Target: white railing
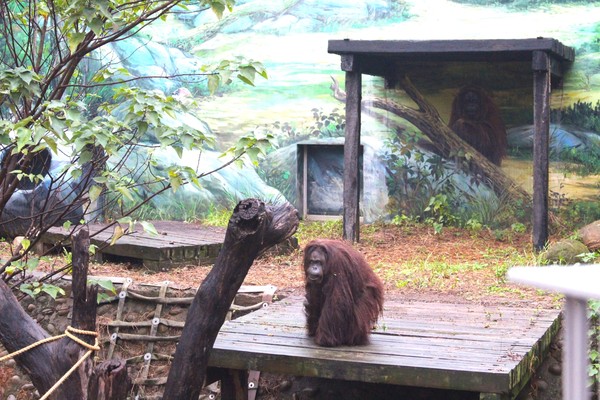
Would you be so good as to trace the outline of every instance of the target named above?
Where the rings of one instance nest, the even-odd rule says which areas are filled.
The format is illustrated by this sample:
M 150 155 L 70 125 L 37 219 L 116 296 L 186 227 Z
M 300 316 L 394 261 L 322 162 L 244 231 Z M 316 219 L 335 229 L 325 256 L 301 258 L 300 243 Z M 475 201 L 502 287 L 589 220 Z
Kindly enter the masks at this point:
M 515 267 L 510 269 L 507 274 L 508 279 L 513 282 L 532 286 L 546 290 L 563 293 L 565 297 L 564 318 L 564 336 L 562 384 L 563 390 L 563 400 L 587 400 L 591 397 L 588 388 L 588 352 L 589 346 L 587 333 L 589 328 L 587 315 L 588 299 L 600 299 L 600 265 L 575 265 L 571 266 Z

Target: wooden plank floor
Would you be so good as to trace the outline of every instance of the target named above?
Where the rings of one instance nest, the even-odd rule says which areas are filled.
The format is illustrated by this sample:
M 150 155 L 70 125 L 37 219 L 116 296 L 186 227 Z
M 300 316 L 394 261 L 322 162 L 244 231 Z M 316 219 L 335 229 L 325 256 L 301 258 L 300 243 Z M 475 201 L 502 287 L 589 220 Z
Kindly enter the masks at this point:
M 209 362 L 209 366 L 242 370 L 257 370 L 275 373 L 442 389 L 483 393 L 486 398 L 513 399 L 527 382 L 535 369 L 541 362 L 559 328 L 559 310 L 546 310 L 465 304 L 454 304 L 415 302 L 394 302 L 386 303 L 383 317 L 371 337 L 371 344 L 365 346 L 330 348 L 318 347 L 305 334 L 302 298 L 289 298 L 236 320 L 226 322 L 217 339 Z
M 152 221 L 159 234 L 155 236 L 144 231 L 140 225 L 136 225 L 134 232 L 119 238 L 115 244 L 109 245 L 113 236 L 114 228 L 104 229 L 107 224 L 89 224 L 90 241 L 101 249 L 98 253 L 98 261 L 102 261 L 102 257 L 110 256 L 113 260 L 137 260 L 141 262 L 148 268 L 155 270 L 165 270 L 174 266 L 208 264 L 214 262 L 223 244 L 225 233 L 225 228 L 204 226 L 175 221 Z M 60 227 L 54 227 L 42 236 L 42 241 L 45 247 L 61 242 L 68 246 L 70 232 Z

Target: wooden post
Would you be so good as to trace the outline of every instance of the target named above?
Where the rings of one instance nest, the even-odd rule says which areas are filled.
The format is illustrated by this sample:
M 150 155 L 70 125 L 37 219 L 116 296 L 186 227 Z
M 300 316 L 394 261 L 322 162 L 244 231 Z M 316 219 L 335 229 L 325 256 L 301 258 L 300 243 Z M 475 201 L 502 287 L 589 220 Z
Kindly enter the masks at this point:
M 90 378 L 90 382 L 88 388 L 88 400 L 119 400 L 126 399 L 130 386 L 130 380 L 127 371 L 125 360 L 106 360 L 95 367 Z
M 359 172 L 359 159 L 361 124 L 362 78 L 360 71 L 353 56 L 342 56 L 342 70 L 346 71 L 346 80 L 345 84 L 346 94 L 346 119 L 344 153 L 343 205 L 343 238 L 351 242 L 359 242 L 359 219 L 360 215 L 359 202 L 360 191 Z
M 226 370 L 224 375 L 221 380 L 221 400 L 246 400 L 249 398 L 248 389 L 248 371 L 244 370 Z
M 548 238 L 548 210 L 549 174 L 549 138 L 550 92 L 551 88 L 550 73 L 550 59 L 547 53 L 543 51 L 534 51 L 532 60 L 534 101 L 534 135 L 533 158 L 533 244 L 536 251 L 543 249 Z

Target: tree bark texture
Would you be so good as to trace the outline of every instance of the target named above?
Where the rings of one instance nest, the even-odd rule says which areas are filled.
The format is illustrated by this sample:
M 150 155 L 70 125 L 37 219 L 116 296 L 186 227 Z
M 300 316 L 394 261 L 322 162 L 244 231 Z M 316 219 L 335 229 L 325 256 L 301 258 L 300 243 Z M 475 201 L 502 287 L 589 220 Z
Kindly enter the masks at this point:
M 359 168 L 361 120 L 362 73 L 354 71 L 350 71 L 346 73 L 346 121 L 344 151 L 343 198 L 343 238 L 351 242 L 359 242 L 360 238 L 360 231 L 359 227 L 360 219 L 359 205 L 360 191 Z
M 446 159 L 460 159 L 468 165 L 475 165 L 478 172 L 490 185 L 498 195 L 508 194 L 511 199 L 527 204 L 531 204 L 531 196 L 500 169 L 459 137 L 444 122 L 435 107 L 425 100 L 406 75 L 398 82 L 400 86 L 417 105 L 417 109 L 400 104 L 392 100 L 373 97 L 362 99 L 362 109 L 374 115 L 372 108 L 379 109 L 390 112 L 410 122 L 429 138 L 431 142 Z M 338 82 L 334 80 L 332 87 L 334 97 L 340 101 L 346 101 L 346 93 L 340 90 Z
M 130 386 L 130 380 L 127 371 L 125 360 L 107 360 L 96 366 L 90 378 L 90 382 L 88 386 L 88 400 L 121 400 L 126 399 Z
M 228 225 L 223 246 L 213 267 L 201 285 L 189 309 L 184 329 L 173 360 L 162 400 L 197 400 L 205 378 L 208 359 L 218 333 L 225 320 L 227 312 L 249 269 L 256 257 L 270 247 L 285 240 L 295 233 L 299 222 L 297 211 L 288 203 L 276 206 L 269 206 L 256 199 L 247 199 L 239 203 L 235 208 Z
M 40 394 L 45 394 L 88 350 L 67 337 L 38 346 L 16 357 L 17 365 L 25 371 Z M 9 352 L 13 352 L 50 336 L 23 309 L 9 287 L 0 279 L 0 341 Z M 73 242 L 73 316 L 72 327 L 95 332 L 97 287 L 87 289 L 86 285 L 89 256 L 89 238 L 86 230 L 81 230 Z M 92 366 L 92 357 L 88 358 L 70 377 L 53 392 L 49 399 L 72 400 L 86 400 L 88 380 Z M 93 344 L 95 339 L 88 335 L 76 335 L 85 342 Z

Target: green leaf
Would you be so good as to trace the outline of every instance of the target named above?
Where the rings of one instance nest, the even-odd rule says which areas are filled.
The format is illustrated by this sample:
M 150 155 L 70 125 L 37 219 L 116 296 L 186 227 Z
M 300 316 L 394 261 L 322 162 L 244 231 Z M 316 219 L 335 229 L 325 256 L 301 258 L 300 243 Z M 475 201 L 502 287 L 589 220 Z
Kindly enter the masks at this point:
M 65 221 L 62 226 L 64 230 L 69 230 L 72 224 L 72 222 L 70 221 Z
M 40 260 L 39 258 L 30 258 L 32 259 L 28 259 L 25 266 L 28 272 L 31 272 L 35 270 L 39 266 Z
M 134 201 L 134 199 L 132 195 L 130 190 L 127 187 L 123 186 L 117 186 L 116 189 L 119 192 L 130 201 Z
M 225 5 L 220 3 L 214 2 L 211 3 L 211 8 L 212 10 L 218 18 L 219 19 L 221 19 L 223 17 L 223 13 L 225 9 Z
M 52 151 L 52 152 L 56 154 L 58 150 L 58 147 L 56 142 L 53 137 L 46 135 L 43 137 L 42 138 L 43 140 L 46 144 Z
M 27 283 L 25 284 L 21 284 L 19 288 L 20 291 L 28 295 L 32 298 L 35 299 L 36 296 L 34 292 L 31 284 Z
M 256 75 L 256 71 L 254 68 L 250 67 L 241 67 L 238 76 L 241 80 L 245 82 L 246 81 L 250 82 L 251 85 L 254 85 L 255 75 Z
M 169 180 L 174 192 L 176 192 L 179 187 L 184 183 L 182 177 L 177 173 L 173 171 L 169 171 Z
M 120 225 L 115 225 L 112 238 L 110 244 L 111 246 L 115 244 L 118 239 L 122 237 L 125 233 L 123 229 Z
M 103 23 L 102 19 L 98 18 L 93 18 L 92 20 L 88 22 L 88 27 L 98 36 L 102 35 L 103 27 Z
M 67 39 L 68 46 L 71 53 L 74 53 L 77 49 L 78 45 L 82 42 L 85 37 L 85 33 L 83 32 L 73 32 Z
M 97 200 L 100 196 L 102 192 L 102 188 L 100 186 L 96 185 L 92 185 L 89 190 L 89 198 L 91 202 L 93 202 Z
M 243 82 L 251 86 L 254 86 L 254 82 L 246 77 L 240 74 L 238 74 L 238 78 Z
M 56 299 L 59 294 L 64 296 L 65 292 L 62 288 L 61 288 L 57 286 L 48 284 L 43 284 L 42 289 L 43 292 L 49 295 L 54 299 Z
M 158 232 L 152 223 L 148 221 L 140 221 L 140 223 L 142 226 L 145 232 L 146 232 L 154 236 L 158 236 L 159 234 Z
M 107 279 L 88 278 L 88 284 L 96 284 L 102 288 L 107 290 L 113 293 L 116 293 L 116 290 L 112 281 L 113 280 Z
M 215 93 L 218 88 L 220 84 L 220 77 L 218 74 L 208 75 L 208 80 L 207 84 L 209 92 L 212 96 Z

